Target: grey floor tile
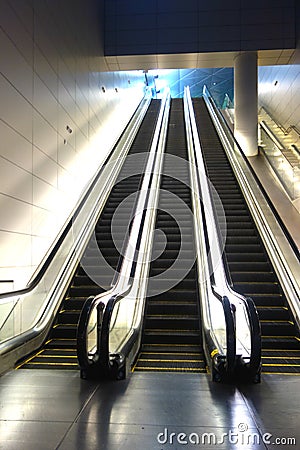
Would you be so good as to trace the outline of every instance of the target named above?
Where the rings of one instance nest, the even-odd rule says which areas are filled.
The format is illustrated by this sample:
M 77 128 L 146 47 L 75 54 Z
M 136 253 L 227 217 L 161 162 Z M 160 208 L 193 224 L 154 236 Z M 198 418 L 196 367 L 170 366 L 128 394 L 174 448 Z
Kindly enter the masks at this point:
M 19 449 L 26 450 L 52 450 L 57 448 L 71 424 L 63 422 L 38 422 L 15 420 L 16 421 L 0 421 L 0 450 L 15 450 Z
M 58 371 L 34 371 L 21 370 L 12 372 L 10 376 L 5 376 L 0 379 L 0 420 L 18 420 L 39 421 L 73 421 L 82 409 L 92 393 L 98 389 L 98 385 L 85 383 L 78 376 L 74 377 L 73 373 L 57 373 Z
M 183 374 L 152 374 L 144 373 L 134 374 L 126 380 L 111 382 L 92 382 L 80 379 L 79 373 L 63 371 L 29 371 L 22 370 L 12 372 L 0 378 L 0 432 L 1 450 L 36 450 L 103 449 L 108 450 L 123 449 L 138 450 L 194 448 L 211 448 L 248 450 L 282 448 L 296 448 L 300 441 L 299 391 L 300 377 L 264 376 L 261 384 L 240 386 L 212 383 L 207 375 Z M 262 441 L 262 437 L 266 432 L 269 439 L 284 438 L 296 438 L 296 445 L 289 445 L 288 441 L 281 445 L 270 444 Z M 199 436 L 199 444 L 180 444 L 176 439 L 188 439 L 191 435 L 194 439 Z M 156 438 L 167 430 L 167 441 L 163 443 Z M 228 433 L 236 433 L 231 437 L 239 442 L 230 442 Z M 208 438 L 217 440 L 216 444 L 207 442 Z M 220 442 L 223 433 L 227 433 L 224 442 Z M 206 441 L 201 444 L 203 435 Z

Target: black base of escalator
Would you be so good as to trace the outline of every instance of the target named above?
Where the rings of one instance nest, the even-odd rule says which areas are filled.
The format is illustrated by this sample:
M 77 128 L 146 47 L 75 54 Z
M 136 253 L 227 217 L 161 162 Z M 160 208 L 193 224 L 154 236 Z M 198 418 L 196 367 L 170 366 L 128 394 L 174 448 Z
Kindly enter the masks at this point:
M 211 120 L 203 99 L 199 98 L 193 101 L 200 139 L 208 175 L 221 200 L 225 212 L 227 228 L 227 234 L 225 248 L 225 253 L 234 290 L 253 299 L 257 308 L 260 320 L 262 333 L 262 373 L 300 373 L 300 346 L 299 333 L 294 323 L 288 304 L 253 220 L 227 157 Z M 217 213 L 220 223 L 222 219 L 216 206 Z
M 133 371 L 192 372 L 206 372 L 206 366 L 203 353 L 197 293 L 197 276 L 195 266 L 195 256 L 193 236 L 193 224 L 189 217 L 185 217 L 185 212 L 181 200 L 191 209 L 191 202 L 190 189 L 183 181 L 189 182 L 189 171 L 186 164 L 176 164 L 166 158 L 164 163 L 160 191 L 159 203 L 155 228 L 163 232 L 167 240 L 165 250 L 157 259 L 153 256 L 150 271 L 142 345 Z M 183 104 L 181 99 L 172 99 L 171 104 L 170 116 L 166 148 L 166 155 L 171 154 L 187 159 L 187 152 L 183 116 Z M 172 269 L 173 262 L 178 258 L 183 233 L 189 240 L 180 256 L 190 268 L 187 274 L 178 279 L 178 271 Z M 155 237 L 153 249 L 153 255 L 159 253 L 165 238 L 161 234 Z M 165 190 L 176 195 L 177 199 L 170 199 Z M 169 213 L 170 207 L 176 210 L 176 219 Z M 175 285 L 164 291 L 164 284 L 173 283 Z M 153 277 L 163 274 L 163 280 L 159 282 Z M 181 180 L 174 178 L 165 173 L 172 174 Z
M 134 195 L 128 200 L 130 194 L 135 194 L 138 190 L 145 163 L 145 158 L 130 158 L 133 154 L 149 152 L 160 106 L 160 100 L 152 100 L 141 126 L 129 152 L 130 157 L 126 159 L 116 183 L 111 192 L 95 228 L 95 232 L 86 249 L 77 268 L 58 313 L 47 340 L 41 349 L 21 362 L 20 367 L 29 368 L 79 369 L 77 360 L 76 341 L 77 326 L 80 314 L 84 304 L 88 297 L 97 295 L 111 288 L 113 275 L 104 275 L 104 264 L 99 257 L 99 249 L 112 269 L 116 270 L 120 256 L 120 252 L 130 218 L 135 199 Z M 119 222 L 114 227 L 113 238 L 111 232 L 111 225 L 113 216 L 117 208 L 126 198 L 126 205 L 123 204 Z

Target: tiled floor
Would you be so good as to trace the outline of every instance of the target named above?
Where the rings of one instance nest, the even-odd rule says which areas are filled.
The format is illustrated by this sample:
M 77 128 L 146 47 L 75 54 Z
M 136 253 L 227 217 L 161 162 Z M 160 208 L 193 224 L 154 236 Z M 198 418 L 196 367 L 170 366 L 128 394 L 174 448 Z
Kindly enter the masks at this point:
M 207 375 L 160 373 L 135 373 L 126 380 L 100 383 L 81 380 L 77 371 L 20 370 L 11 372 L 0 378 L 0 448 L 4 450 L 49 450 L 56 449 L 65 450 L 76 449 L 131 450 L 216 448 L 221 449 L 300 449 L 300 376 L 263 375 L 261 384 L 240 386 L 212 383 Z M 286 438 L 295 438 L 297 443 L 288 444 Z M 277 438 L 283 438 L 281 445 L 275 445 Z

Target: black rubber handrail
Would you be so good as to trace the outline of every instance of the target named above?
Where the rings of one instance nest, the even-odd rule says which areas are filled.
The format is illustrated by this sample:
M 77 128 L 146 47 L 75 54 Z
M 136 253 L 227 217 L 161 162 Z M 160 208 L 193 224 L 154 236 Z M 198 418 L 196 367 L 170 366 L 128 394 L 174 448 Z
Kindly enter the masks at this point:
M 256 376 L 259 376 L 261 368 L 261 350 L 262 346 L 261 341 L 261 327 L 257 310 L 254 303 L 253 299 L 249 297 L 245 297 L 245 303 L 250 321 L 251 333 L 251 353 L 249 366 L 250 372 L 254 378 L 254 382 Z
M 101 175 L 107 165 L 112 157 L 113 154 L 124 133 L 130 126 L 131 121 L 130 119 L 122 133 L 117 140 L 115 144 L 109 153 L 106 157 L 100 169 L 96 175 L 88 189 L 81 199 L 74 212 L 68 220 L 64 228 L 59 237 L 55 243 L 52 249 L 46 258 L 35 277 L 31 280 L 25 288 L 20 289 L 0 294 L 0 299 L 5 298 L 27 294 L 35 288 L 42 279 L 46 272 L 50 264 L 55 257 L 63 242 L 71 228 L 75 220 L 78 216 L 85 203 L 93 190 Z M 134 112 L 131 117 L 132 118 L 144 100 L 143 98 Z
M 221 301 L 222 303 L 224 314 L 226 325 L 226 343 L 227 347 L 226 358 L 226 371 L 227 375 L 231 376 L 234 372 L 235 367 L 236 363 L 236 328 L 234 314 L 234 306 L 230 303 L 228 297 L 224 296 Z

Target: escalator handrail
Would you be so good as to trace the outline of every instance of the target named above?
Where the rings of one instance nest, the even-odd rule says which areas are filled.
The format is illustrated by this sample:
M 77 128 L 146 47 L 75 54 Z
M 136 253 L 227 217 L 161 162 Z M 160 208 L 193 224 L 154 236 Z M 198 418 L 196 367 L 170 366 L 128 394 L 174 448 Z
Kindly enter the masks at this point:
M 201 259 L 202 264 L 205 264 L 206 282 L 208 286 L 210 294 L 214 296 L 222 305 L 226 331 L 226 354 L 224 355 L 224 350 L 212 335 L 213 329 L 213 325 L 210 318 L 209 293 L 205 298 L 201 298 L 201 302 L 206 302 L 207 306 L 209 323 L 204 325 L 204 334 L 208 344 L 210 346 L 209 353 L 214 355 L 218 354 L 222 357 L 225 356 L 225 369 L 228 375 L 232 374 L 235 366 L 236 348 L 236 342 L 234 312 L 227 297 L 220 295 L 211 282 L 211 277 L 207 276 L 209 273 L 209 261 Z M 192 153 L 197 174 L 191 173 L 195 183 L 194 185 L 199 201 L 201 197 L 205 200 L 206 208 L 210 211 L 212 207 L 210 195 L 206 179 L 200 180 L 200 168 L 198 163 L 202 157 L 200 143 L 196 127 L 195 118 L 191 100 L 190 92 L 188 87 L 186 87 L 184 96 L 185 104 L 185 115 L 187 134 L 188 145 L 189 149 Z M 204 254 L 208 254 L 207 250 L 211 244 L 208 234 L 208 229 L 205 216 L 204 206 L 200 204 L 198 209 L 202 211 L 201 218 L 201 223 L 197 223 L 198 229 L 202 229 L 204 234 L 204 242 L 199 243 L 203 248 Z M 214 234 L 218 241 L 217 229 L 214 223 Z M 218 242 L 214 242 L 217 246 L 216 250 L 220 252 Z M 198 255 L 201 253 L 196 244 L 196 251 Z M 206 190 L 206 196 L 203 190 Z
M 251 346 L 249 364 L 251 372 L 260 371 L 261 363 L 260 364 L 261 348 L 261 339 L 260 324 L 257 312 L 255 315 L 256 308 L 253 302 L 250 305 L 250 300 L 244 296 L 239 293 L 235 292 L 230 285 L 229 281 L 227 278 L 227 273 L 230 271 L 226 271 L 225 268 L 227 265 L 227 261 L 224 252 L 221 257 L 223 262 L 223 272 L 222 274 L 224 278 L 223 285 L 230 296 L 230 298 L 236 298 L 236 303 L 234 300 L 234 307 L 236 308 L 240 307 L 240 303 L 242 301 L 243 309 L 247 316 L 247 324 L 249 328 L 250 340 L 250 348 Z M 238 336 L 235 338 L 238 339 Z M 255 333 L 256 335 L 252 334 Z
M 227 347 L 227 359 L 229 370 L 232 370 L 232 354 L 236 359 L 237 343 L 238 337 L 236 333 L 236 326 L 232 327 L 232 320 L 235 325 L 235 309 L 242 308 L 243 316 L 247 315 L 247 319 L 245 325 L 248 325 L 249 329 L 251 349 L 249 365 L 253 374 L 260 371 L 261 338 L 259 316 L 254 313 L 256 309 L 253 303 L 249 305 L 250 301 L 240 294 L 236 292 L 231 288 L 227 275 L 226 266 L 227 262 L 224 257 L 224 252 L 222 253 L 220 249 L 220 245 L 218 229 L 216 222 L 215 212 L 212 203 L 211 194 L 205 177 L 199 189 L 205 197 L 205 189 L 206 191 L 206 206 L 211 217 L 215 217 L 214 225 L 216 229 L 215 232 L 215 239 L 218 241 L 216 247 L 218 254 L 218 259 L 223 262 L 218 269 L 218 278 L 214 280 L 215 285 L 211 287 L 214 294 L 221 292 L 223 308 L 226 319 L 226 337 L 229 347 Z M 193 124 L 193 129 L 194 137 L 197 141 L 198 155 L 199 159 L 197 161 L 196 148 L 194 150 L 196 156 L 195 159 L 202 169 L 205 170 L 204 161 L 201 152 L 201 147 L 197 130 L 191 99 L 189 98 L 191 117 Z M 228 299 L 230 307 L 226 304 Z M 256 333 L 255 337 L 252 333 Z M 210 241 L 209 245 L 212 245 Z M 234 343 L 232 342 L 234 338 Z
M 136 263 L 135 258 L 126 258 L 127 250 L 130 247 L 129 242 L 132 235 L 135 242 L 134 247 L 131 247 L 131 253 L 133 250 L 134 256 L 138 252 L 142 234 L 144 229 L 144 221 L 148 206 L 149 197 L 152 187 L 152 181 L 157 160 L 158 146 L 161 134 L 161 130 L 166 121 L 168 108 L 170 103 L 170 94 L 168 90 L 164 98 L 163 98 L 156 126 L 148 159 L 146 170 L 142 177 L 143 182 L 140 185 L 141 188 L 138 195 L 137 207 L 140 201 L 142 204 L 138 211 L 143 211 L 142 216 L 138 219 L 134 218 L 132 224 L 120 270 L 117 280 L 111 290 L 94 297 L 87 299 L 79 319 L 77 334 L 77 344 L 78 360 L 83 363 L 83 369 L 93 364 L 93 360 L 89 359 L 86 353 L 87 325 L 90 316 L 95 308 L 100 309 L 101 311 L 100 323 L 96 323 L 99 331 L 97 341 L 97 347 L 94 358 L 104 370 L 111 371 L 111 365 L 109 347 L 109 340 L 110 324 L 113 311 L 118 302 L 130 292 L 136 269 Z M 137 235 L 135 237 L 134 224 L 135 220 L 139 223 Z M 128 347 L 128 341 L 123 344 L 123 349 Z M 120 351 L 123 358 L 122 351 Z
M 246 297 L 245 299 L 248 316 L 251 329 L 251 355 L 249 364 L 250 372 L 254 375 L 260 373 L 261 363 L 262 350 L 261 341 L 261 330 L 259 318 L 257 309 L 252 298 Z
M 228 375 L 232 375 L 234 371 L 235 367 L 236 359 L 236 331 L 233 306 L 229 301 L 228 297 L 224 296 L 221 301 L 222 303 L 225 320 L 226 326 L 226 340 L 227 344 L 226 355 L 226 371 Z
M 298 267 L 300 259 L 300 252 L 279 215 L 241 148 L 221 113 L 214 103 L 213 99 L 206 86 L 203 87 L 203 97 L 207 106 L 209 113 L 218 133 L 236 177 L 250 210 L 266 248 L 285 295 L 293 313 L 293 315 L 299 329 L 300 329 L 300 313 L 299 290 L 300 280 Z M 245 165 L 245 169 L 241 167 L 241 163 L 237 159 L 236 152 L 240 156 Z M 256 195 L 260 196 L 259 202 L 254 194 L 253 182 L 257 188 Z M 278 243 L 280 239 L 285 248 L 283 253 L 283 251 Z M 246 168 L 250 175 L 245 174 Z M 274 233 L 273 227 L 275 227 L 276 232 Z
M 37 286 L 42 279 L 58 251 L 71 228 L 75 220 L 89 196 L 93 190 L 98 180 L 114 154 L 115 149 L 122 137 L 122 136 L 130 126 L 131 121 L 129 121 L 123 132 L 116 141 L 90 184 L 71 214 L 62 228 L 62 230 L 58 237 L 53 244 L 45 258 L 39 267 L 37 272 L 29 282 L 26 287 L 12 291 L 0 293 L 0 299 L 14 297 L 27 294 Z M 133 117 L 142 102 L 145 101 L 145 97 L 144 97 L 134 112 L 132 116 Z M 148 98 L 148 103 L 151 101 Z

